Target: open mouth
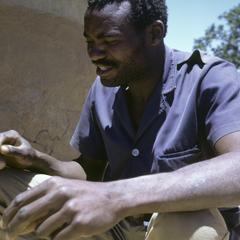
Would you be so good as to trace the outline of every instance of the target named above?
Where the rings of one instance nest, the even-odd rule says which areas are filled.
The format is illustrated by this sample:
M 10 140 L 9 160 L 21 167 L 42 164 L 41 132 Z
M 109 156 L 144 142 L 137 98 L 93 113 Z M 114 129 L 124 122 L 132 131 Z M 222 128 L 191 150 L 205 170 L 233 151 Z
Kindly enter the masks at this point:
M 110 73 L 113 68 L 112 66 L 97 66 L 97 71 L 96 69 L 97 75 L 102 76 Z

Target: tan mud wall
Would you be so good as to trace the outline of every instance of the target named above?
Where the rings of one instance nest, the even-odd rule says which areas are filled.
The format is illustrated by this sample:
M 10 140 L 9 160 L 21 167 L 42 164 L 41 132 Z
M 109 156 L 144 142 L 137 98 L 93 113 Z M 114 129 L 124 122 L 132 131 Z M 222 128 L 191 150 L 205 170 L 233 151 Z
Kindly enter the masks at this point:
M 66 159 L 76 157 L 76 155 L 69 146 L 69 141 L 74 128 L 79 116 L 81 108 L 89 87 L 95 76 L 94 70 L 87 56 L 85 46 L 84 40 L 82 36 L 83 28 L 83 16 L 86 5 L 85 0 L 0 0 L 0 131 L 11 129 L 15 129 L 21 133 L 38 149 L 61 159 Z

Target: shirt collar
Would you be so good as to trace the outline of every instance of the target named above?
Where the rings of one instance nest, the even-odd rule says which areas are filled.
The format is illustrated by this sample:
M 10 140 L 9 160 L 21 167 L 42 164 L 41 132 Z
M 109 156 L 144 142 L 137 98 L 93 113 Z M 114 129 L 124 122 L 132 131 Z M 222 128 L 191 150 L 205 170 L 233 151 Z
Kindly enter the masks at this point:
M 164 94 L 168 94 L 166 93 L 170 92 L 176 88 L 176 81 L 174 75 L 175 75 L 174 62 L 173 50 L 170 48 L 166 46 L 165 47 L 165 56 L 164 69 L 163 78 L 162 93 Z
M 168 93 L 173 91 L 176 87 L 176 79 L 175 74 L 176 76 L 177 71 L 181 71 L 182 66 L 186 64 L 187 64 L 187 70 L 188 74 L 192 70 L 194 65 L 198 65 L 202 69 L 206 63 L 205 63 L 203 54 L 198 50 L 195 50 L 191 53 L 186 53 L 175 50 L 172 49 L 166 46 L 165 47 L 165 60 L 164 69 L 163 80 L 162 93 L 164 94 L 168 94 Z
M 187 71 L 188 73 L 191 72 L 192 69 L 194 65 L 198 65 L 200 69 L 201 68 L 202 69 L 206 63 L 203 60 L 203 56 L 202 56 L 200 51 L 198 50 L 194 50 L 190 56 L 190 57 L 183 61 L 177 64 L 177 70 L 179 71 L 185 63 L 186 64 L 188 65 Z

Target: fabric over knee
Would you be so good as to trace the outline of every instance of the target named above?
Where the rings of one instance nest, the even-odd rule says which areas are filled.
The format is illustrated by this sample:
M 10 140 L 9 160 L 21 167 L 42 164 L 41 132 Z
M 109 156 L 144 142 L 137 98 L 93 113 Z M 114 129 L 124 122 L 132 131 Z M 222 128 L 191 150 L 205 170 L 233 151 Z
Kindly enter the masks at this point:
M 171 240 L 207 240 L 228 240 L 228 231 L 223 220 L 217 218 L 222 216 L 216 214 L 212 214 L 211 210 L 202 210 L 204 211 L 189 212 L 171 213 L 167 213 L 154 215 L 154 220 L 150 222 L 151 226 L 150 226 L 146 235 L 146 240 L 160 240 L 164 239 Z

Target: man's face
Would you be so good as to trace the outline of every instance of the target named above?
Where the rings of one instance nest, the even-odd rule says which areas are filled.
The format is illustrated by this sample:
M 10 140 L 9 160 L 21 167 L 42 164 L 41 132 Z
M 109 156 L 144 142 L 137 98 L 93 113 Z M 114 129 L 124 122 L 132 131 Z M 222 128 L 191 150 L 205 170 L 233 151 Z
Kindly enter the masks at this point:
M 97 68 L 96 72 L 100 77 L 102 83 L 106 86 L 112 87 L 122 85 L 127 85 L 131 82 L 134 82 L 143 77 L 145 70 L 146 60 L 144 56 L 144 40 L 143 36 L 144 32 L 137 32 L 133 24 L 128 21 L 128 17 L 130 13 L 131 9 L 130 3 L 127 1 L 120 3 L 115 3 L 107 5 L 101 10 L 96 9 L 92 10 L 88 9 L 85 15 L 84 31 L 84 35 L 86 39 L 88 52 L 90 58 Z

